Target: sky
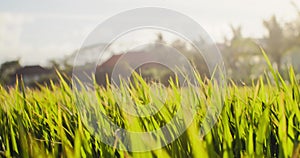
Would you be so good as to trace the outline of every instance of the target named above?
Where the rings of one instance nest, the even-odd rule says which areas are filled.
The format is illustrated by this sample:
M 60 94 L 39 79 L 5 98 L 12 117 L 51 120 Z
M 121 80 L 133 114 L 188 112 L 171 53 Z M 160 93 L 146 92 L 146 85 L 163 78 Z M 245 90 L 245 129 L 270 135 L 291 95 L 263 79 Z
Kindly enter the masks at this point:
M 24 1 L 10 0 L 2 0 L 0 3 L 0 63 L 9 60 L 20 59 L 21 64 L 26 65 L 38 64 L 45 65 L 52 59 L 60 59 L 72 53 L 81 46 L 84 40 L 88 35 L 96 26 L 110 17 L 124 11 L 141 7 L 160 7 L 174 10 L 186 15 L 198 22 L 210 35 L 215 41 L 220 42 L 224 39 L 224 36 L 230 37 L 230 25 L 236 26 L 241 25 L 245 36 L 257 37 L 258 38 L 267 33 L 262 24 L 262 19 L 267 19 L 274 15 L 278 16 L 279 20 L 282 22 L 290 20 L 296 17 L 296 10 L 291 3 L 292 1 L 300 7 L 300 2 L 296 0 L 295 1 L 283 0 L 228 0 L 224 1 L 216 0 L 191 0 L 187 1 L 177 0 L 107 0 L 92 0 L 88 1 L 70 0 L 42 0 L 28 0 Z M 145 40 L 154 38 L 153 37 L 137 37 L 133 40 Z

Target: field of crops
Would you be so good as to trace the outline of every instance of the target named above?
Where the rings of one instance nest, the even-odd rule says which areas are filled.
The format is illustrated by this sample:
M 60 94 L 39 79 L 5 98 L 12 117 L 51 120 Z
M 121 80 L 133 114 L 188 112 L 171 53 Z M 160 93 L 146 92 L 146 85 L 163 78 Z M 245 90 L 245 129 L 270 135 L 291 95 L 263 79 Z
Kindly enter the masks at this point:
M 62 78 L 59 84 L 51 84 L 47 86 L 43 86 L 39 89 L 29 89 L 22 86 L 22 82 L 18 83 L 15 88 L 5 89 L 0 86 L 0 157 L 300 157 L 300 94 L 298 82 L 292 69 L 289 70 L 289 81 L 283 81 L 277 72 L 272 69 L 251 86 L 237 86 L 233 83 L 227 87 L 223 87 L 224 95 L 216 99 L 214 81 L 198 79 L 200 87 L 196 88 L 191 86 L 181 89 L 175 81 L 171 81 L 170 87 L 162 87 L 156 88 L 156 93 L 165 96 L 165 102 L 160 102 L 151 98 L 151 94 L 148 90 L 150 85 L 145 83 L 139 76 L 135 77 L 134 84 L 122 85 L 119 89 L 109 86 L 104 88 L 96 85 L 93 91 L 85 90 L 73 90 Z M 197 109 L 194 120 L 183 134 L 172 142 L 161 148 L 149 151 L 141 152 L 126 151 L 126 149 L 135 149 L 153 142 L 145 142 L 131 138 L 122 141 L 115 137 L 115 145 L 111 146 L 103 143 L 103 136 L 97 134 L 97 130 L 106 130 L 108 135 L 117 132 L 113 128 L 103 124 L 103 119 L 98 118 L 100 112 L 106 115 L 114 124 L 126 129 L 136 131 L 151 131 L 162 127 L 175 116 L 182 104 L 192 104 Z M 143 117 L 134 117 L 122 111 L 117 104 L 126 104 L 130 106 L 142 106 L 149 103 L 154 104 L 162 104 L 163 108 L 154 115 Z M 219 117 L 212 117 L 216 123 L 208 133 L 202 136 L 200 128 L 206 112 L 213 100 L 224 105 Z M 165 144 L 166 138 L 161 133 L 155 143 Z M 169 135 L 174 136 L 179 125 L 169 130 Z M 175 123 L 180 124 L 182 117 L 174 119 Z M 88 127 L 90 121 L 98 126 Z M 88 109 L 88 113 L 80 112 Z M 128 99 L 133 100 L 128 103 Z

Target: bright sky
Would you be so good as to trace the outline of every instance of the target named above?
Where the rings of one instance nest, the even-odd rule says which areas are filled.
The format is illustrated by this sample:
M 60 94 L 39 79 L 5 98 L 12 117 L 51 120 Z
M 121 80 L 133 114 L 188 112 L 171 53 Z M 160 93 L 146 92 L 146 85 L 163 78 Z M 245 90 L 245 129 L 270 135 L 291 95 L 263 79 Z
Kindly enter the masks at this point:
M 224 36 L 230 36 L 230 31 L 229 24 L 236 26 L 240 24 L 243 28 L 243 32 L 245 36 L 261 37 L 265 32 L 261 20 L 269 18 L 274 14 L 278 16 L 281 21 L 286 21 L 296 17 L 296 10 L 291 4 L 292 1 L 286 0 L 228 0 L 224 1 L 216 0 L 192 0 L 187 1 L 177 0 L 130 0 L 126 1 L 122 0 L 97 0 L 86 1 L 70 0 L 53 0 L 49 1 L 33 0 L 20 1 L 12 0 L 4 0 L 0 2 L 0 63 L 8 60 L 12 60 L 20 58 L 22 64 L 45 64 L 49 59 L 56 58 L 62 58 L 81 46 L 81 44 L 87 35 L 100 23 L 111 16 L 126 10 L 147 6 L 168 8 L 182 13 L 192 18 L 196 21 L 217 41 L 222 41 Z M 295 0 L 293 1 L 300 7 L 300 2 Z

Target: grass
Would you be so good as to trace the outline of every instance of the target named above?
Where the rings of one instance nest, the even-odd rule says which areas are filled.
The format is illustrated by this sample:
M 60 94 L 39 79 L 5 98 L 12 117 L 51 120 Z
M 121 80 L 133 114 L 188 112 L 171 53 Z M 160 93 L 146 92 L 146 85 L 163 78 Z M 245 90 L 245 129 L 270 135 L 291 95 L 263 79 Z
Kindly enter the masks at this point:
M 300 157 L 300 95 L 299 86 L 292 67 L 289 72 L 289 81 L 283 81 L 278 72 L 271 68 L 272 78 L 267 75 L 263 76 L 255 83 L 250 86 L 237 87 L 234 83 L 229 87 L 225 87 L 223 97 L 216 99 L 214 81 L 208 80 L 203 81 L 198 76 L 198 82 L 201 88 L 197 89 L 191 86 L 181 89 L 176 81 L 170 81 L 172 86 L 165 88 L 161 87 L 155 88 L 154 93 L 148 89 L 151 85 L 145 82 L 136 74 L 133 82 L 129 84 L 123 83 L 119 88 L 112 86 L 100 87 L 95 84 L 94 90 L 74 90 L 61 78 L 60 84 L 56 85 L 41 86 L 39 90 L 25 88 L 21 81 L 15 87 L 7 90 L 0 86 L 0 156 L 5 157 Z M 191 105 L 196 110 L 195 117 L 188 128 L 175 140 L 175 136 L 185 122 L 185 117 L 177 117 L 173 120 L 175 125 L 168 129 L 167 133 L 162 133 L 150 142 L 138 140 L 134 137 L 128 137 L 122 138 L 115 127 L 109 125 L 105 119 L 109 119 L 118 126 L 133 131 L 152 131 L 161 128 L 173 119 L 179 113 L 182 103 L 186 106 Z M 206 135 L 201 135 L 200 128 L 206 113 L 214 101 L 224 105 L 219 117 L 210 118 L 216 123 Z M 163 106 L 158 112 L 151 116 L 135 117 L 125 112 L 120 108 L 124 105 L 131 107 L 142 107 L 148 105 Z M 163 145 L 167 142 L 170 136 L 174 141 L 161 148 L 143 152 L 130 152 L 125 149 L 142 149 L 153 144 Z M 139 108 L 132 109 L 141 115 L 148 112 Z M 158 100 L 153 94 L 160 94 L 156 96 L 165 96 L 165 101 Z M 113 146 L 105 145 L 104 141 L 113 141 Z M 114 140 L 108 138 L 115 134 Z M 107 116 L 100 118 L 101 114 Z

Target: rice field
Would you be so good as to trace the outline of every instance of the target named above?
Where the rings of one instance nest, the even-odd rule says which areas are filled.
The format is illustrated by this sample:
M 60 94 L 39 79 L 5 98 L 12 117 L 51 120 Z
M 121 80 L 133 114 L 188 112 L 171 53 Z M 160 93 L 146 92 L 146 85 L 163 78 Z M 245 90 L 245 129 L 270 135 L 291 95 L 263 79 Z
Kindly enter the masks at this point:
M 71 88 L 58 72 L 61 80 L 59 84 L 51 84 L 35 89 L 26 88 L 20 80 L 15 87 L 7 89 L 0 87 L 0 157 L 143 157 L 283 157 L 300 157 L 300 91 L 298 81 L 292 68 L 289 72 L 289 81 L 284 81 L 274 69 L 270 68 L 269 72 L 251 85 L 247 86 L 238 86 L 233 83 L 223 89 L 223 96 L 215 95 L 217 89 L 213 80 L 202 79 L 198 75 L 197 82 L 201 85 L 197 88 L 190 86 L 181 89 L 176 80 L 170 80 L 170 87 L 156 87 L 153 94 L 149 89 L 152 85 L 147 83 L 136 74 L 133 83 L 123 84 L 117 88 L 113 86 L 101 87 L 94 84 L 94 89 L 90 90 Z M 120 138 L 113 127 L 105 124 L 104 118 L 98 115 L 103 115 L 112 122 L 119 127 L 133 131 L 152 131 L 162 127 L 172 120 L 174 124 L 166 133 L 162 133 L 155 138 L 155 142 L 139 140 L 133 137 Z M 150 104 L 163 107 L 153 115 L 142 117 L 135 117 L 125 112 L 122 107 L 125 103 L 128 107 L 143 106 Z M 183 117 L 174 117 L 183 105 L 191 105 L 195 110 L 195 116 L 185 131 L 176 138 L 181 125 L 186 123 Z M 210 121 L 215 123 L 207 133 L 203 134 L 201 127 L 207 111 L 213 102 L 223 105 L 216 108 L 220 117 L 212 117 Z M 145 148 L 153 143 L 163 146 L 157 149 L 139 152 L 127 150 Z M 107 145 L 105 137 L 114 136 L 113 145 Z M 152 94 L 165 97 L 163 102 L 155 99 Z M 175 140 L 166 144 L 168 139 Z M 141 113 L 146 112 L 134 109 Z

